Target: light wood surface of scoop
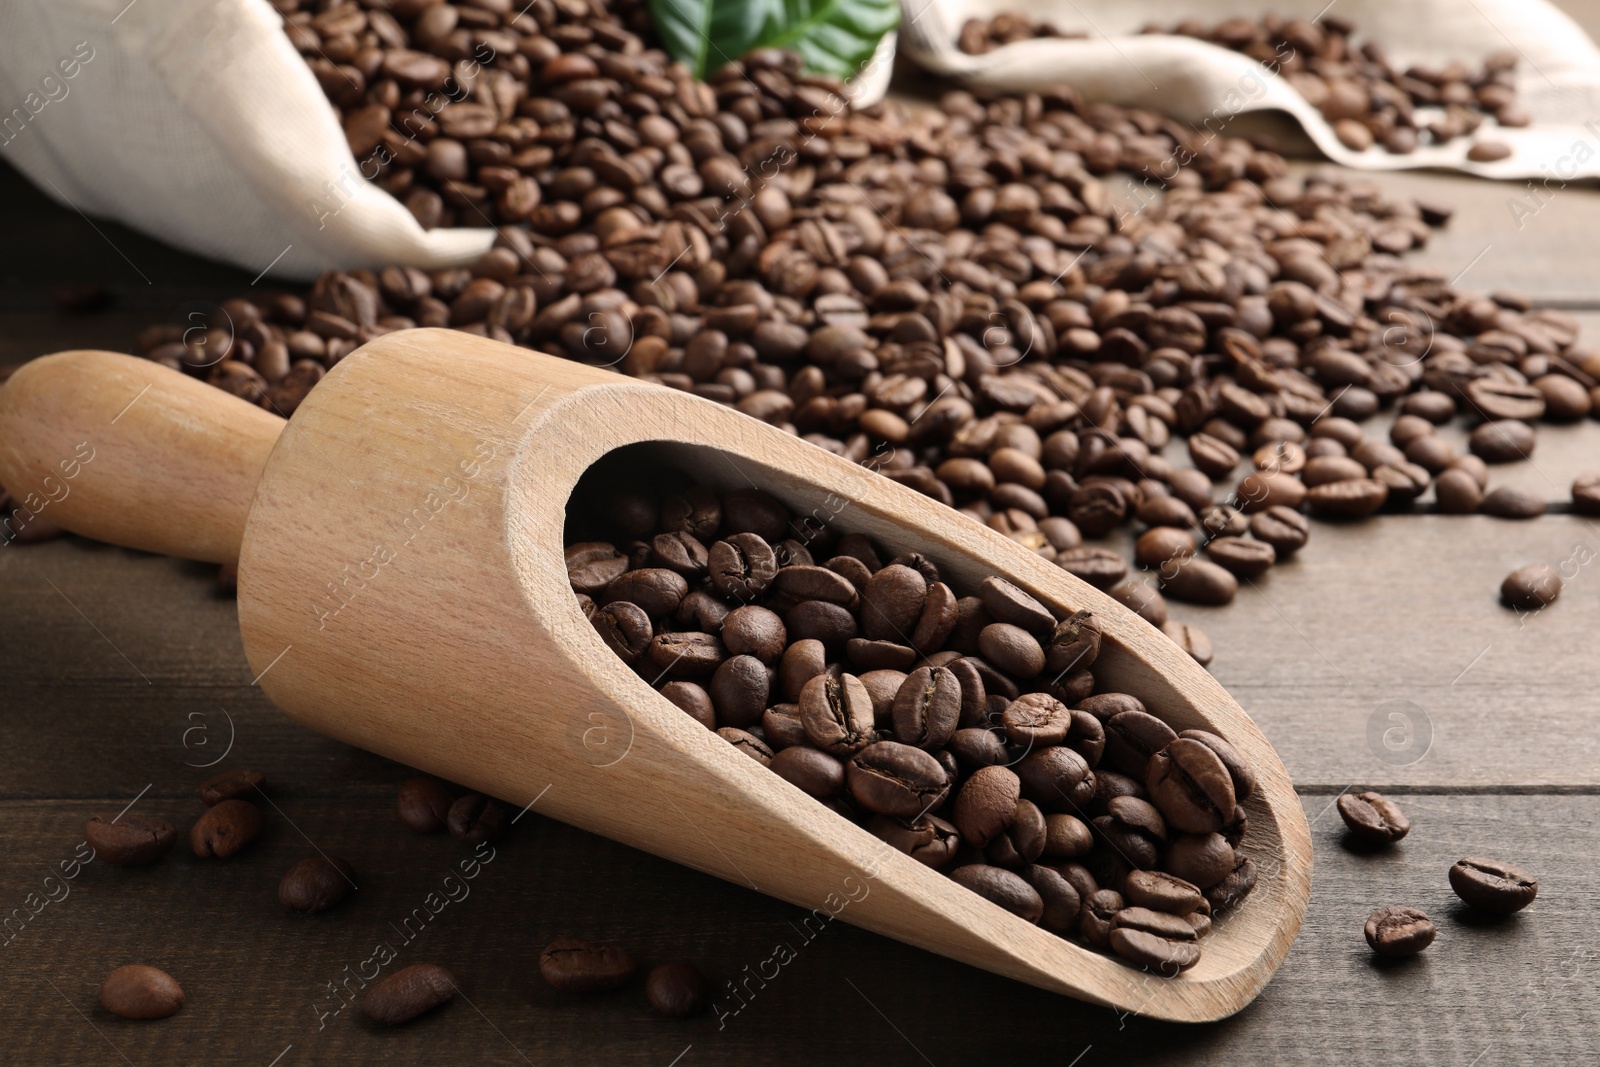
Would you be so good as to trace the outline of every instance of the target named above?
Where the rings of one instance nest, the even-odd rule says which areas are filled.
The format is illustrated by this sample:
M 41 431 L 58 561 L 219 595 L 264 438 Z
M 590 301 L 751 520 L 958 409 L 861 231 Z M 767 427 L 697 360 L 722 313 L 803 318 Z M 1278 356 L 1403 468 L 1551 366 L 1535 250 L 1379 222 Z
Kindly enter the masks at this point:
M 238 601 L 246 654 L 263 690 L 292 717 L 339 739 L 750 888 L 1036 986 L 1155 1018 L 1198 1022 L 1230 1016 L 1250 1002 L 1286 957 L 1309 900 L 1312 849 L 1302 809 L 1277 753 L 1220 685 L 1167 638 L 1105 595 L 1002 536 L 915 492 L 725 407 L 689 395 L 453 331 L 417 329 L 383 336 L 342 360 L 299 409 L 266 463 L 244 533 Z M 567 581 L 563 558 L 564 505 L 579 476 L 609 451 L 643 441 L 700 481 L 722 489 L 754 486 L 843 531 L 864 533 L 889 551 L 924 551 L 960 595 L 1001 574 L 1061 613 L 1088 608 L 1101 618 L 1107 638 L 1095 670 L 1102 689 L 1132 692 L 1176 729 L 1206 728 L 1228 739 L 1258 772 L 1242 848 L 1258 868 L 1256 890 L 1203 941 L 1201 962 L 1175 979 L 1157 977 L 1053 935 L 989 903 L 822 806 L 682 713 L 609 652 L 585 618 Z M 117 542 L 115 523 L 96 518 L 103 537 Z M 172 373 L 143 362 L 140 374 Z

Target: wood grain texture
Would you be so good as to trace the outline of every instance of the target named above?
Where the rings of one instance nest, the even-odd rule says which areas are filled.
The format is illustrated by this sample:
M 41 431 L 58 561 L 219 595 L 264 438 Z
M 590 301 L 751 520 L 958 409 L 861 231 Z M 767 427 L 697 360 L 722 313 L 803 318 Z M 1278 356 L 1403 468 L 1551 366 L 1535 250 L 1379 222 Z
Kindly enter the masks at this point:
M 58 525 L 93 539 L 181 558 L 221 563 L 235 562 L 257 480 L 285 423 L 281 417 L 193 378 L 150 361 L 103 351 L 63 351 L 27 363 L 0 387 L 0 481 L 11 494 Z
M 1314 524 L 1311 543 L 1293 559 L 1243 587 L 1236 602 L 1225 609 L 1175 606 L 1174 615 L 1205 630 L 1219 650 L 1212 670 L 1276 745 L 1300 789 L 1339 789 L 1355 781 L 1421 787 L 1595 787 L 1600 741 L 1594 729 L 1600 696 L 1586 676 L 1593 661 L 1594 623 L 1600 616 L 1600 525 L 1578 516 L 1548 515 L 1533 523 L 1514 523 L 1481 516 L 1422 516 L 1357 524 Z M 1559 600 L 1541 612 L 1521 615 L 1499 603 L 1499 584 L 1510 571 L 1533 562 L 1547 562 L 1573 573 Z
M 457 866 L 471 851 L 444 836 L 417 838 L 397 824 L 388 795 L 331 801 L 276 797 L 262 839 L 231 861 L 197 861 L 182 845 L 151 869 L 85 866 L 65 899 L 45 906 L 0 953 L 0 1004 L 18 1063 L 122 1063 L 107 1041 L 134 1064 L 254 1063 L 311 1064 L 673 1064 L 906 1064 L 1024 1063 L 1242 1065 L 1385 1063 L 1430 1064 L 1592 1062 L 1600 1053 L 1600 1036 L 1592 1026 L 1593 986 L 1600 959 L 1590 926 L 1600 875 L 1584 858 L 1600 852 L 1600 797 L 1402 797 L 1415 829 L 1388 854 L 1348 852 L 1330 796 L 1304 799 L 1317 858 L 1312 907 L 1293 952 L 1267 991 L 1240 1015 L 1214 1026 L 1181 1026 L 1078 1004 L 833 921 L 806 937 L 803 910 L 540 817 L 524 817 L 469 882 Z M 563 935 L 617 940 L 647 964 L 688 958 L 715 982 L 717 1010 L 691 1021 L 653 1017 L 638 987 L 588 999 L 554 994 L 536 974 L 537 951 Z M 380 942 L 398 953 L 392 967 L 438 961 L 454 971 L 466 996 L 405 1028 L 383 1031 L 349 1008 L 324 1018 L 338 1003 L 326 986 L 361 968 Z M 0 803 L 10 854 L 0 878 L 0 905 L 9 913 L 77 846 L 87 816 L 121 808 L 119 799 Z M 1505 924 L 1477 925 L 1456 905 L 1444 875 L 1450 863 L 1468 852 L 1500 856 L 1528 866 L 1542 882 L 1538 900 Z M 104 973 L 133 960 L 167 968 L 187 990 L 184 1010 L 157 1025 L 119 1021 L 94 1003 Z M 359 888 L 340 909 L 313 918 L 284 911 L 273 898 L 278 877 L 313 852 L 313 846 L 352 863 Z M 1375 966 L 1360 931 L 1368 911 L 1395 902 L 1424 908 L 1439 925 L 1438 941 L 1420 958 L 1397 966 Z M 455 870 L 454 899 L 406 943 L 395 927 Z M 135 810 L 186 825 L 201 809 L 194 797 L 140 801 Z M 767 963 L 782 944 L 794 954 L 782 967 Z

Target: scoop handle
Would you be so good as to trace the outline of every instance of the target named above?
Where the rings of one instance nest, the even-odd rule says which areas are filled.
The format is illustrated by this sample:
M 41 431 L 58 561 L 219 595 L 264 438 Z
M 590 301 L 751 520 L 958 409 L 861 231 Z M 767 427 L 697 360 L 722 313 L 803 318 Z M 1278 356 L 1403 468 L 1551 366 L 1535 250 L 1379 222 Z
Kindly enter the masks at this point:
M 25 509 L 75 533 L 100 541 L 182 558 L 219 563 L 236 563 L 256 484 L 286 420 L 219 389 L 154 362 L 108 351 L 74 350 L 41 357 L 18 368 L 0 391 L 0 483 Z M 0 528 L 0 543 L 10 540 L 12 530 Z

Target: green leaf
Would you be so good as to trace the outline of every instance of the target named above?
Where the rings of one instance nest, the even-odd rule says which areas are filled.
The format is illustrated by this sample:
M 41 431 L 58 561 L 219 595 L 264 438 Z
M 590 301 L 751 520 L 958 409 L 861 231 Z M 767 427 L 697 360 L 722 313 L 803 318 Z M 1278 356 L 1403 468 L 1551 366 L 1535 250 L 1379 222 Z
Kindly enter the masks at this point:
M 774 0 L 648 0 L 651 14 L 668 53 L 688 66 L 696 78 L 700 79 L 754 48 Z
M 843 81 L 855 77 L 872 57 L 882 37 L 898 25 L 900 10 L 897 0 L 774 0 L 775 9 L 769 17 L 757 46 L 788 49 L 800 54 L 808 71 L 833 76 Z
M 807 70 L 846 80 L 855 76 L 873 55 L 882 37 L 897 26 L 900 14 L 898 0 L 649 0 L 650 10 L 668 53 L 688 65 L 698 79 L 756 48 L 775 47 L 798 52 Z

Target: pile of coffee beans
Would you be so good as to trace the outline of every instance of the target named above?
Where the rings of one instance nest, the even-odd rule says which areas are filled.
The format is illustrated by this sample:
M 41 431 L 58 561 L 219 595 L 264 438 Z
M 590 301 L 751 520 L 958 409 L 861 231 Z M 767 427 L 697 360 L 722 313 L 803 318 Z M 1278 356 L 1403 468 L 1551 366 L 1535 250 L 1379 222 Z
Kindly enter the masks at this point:
M 1397 68 L 1377 41 L 1355 44 L 1353 24 L 1327 11 L 1317 19 L 1287 18 L 1269 13 L 1259 19 L 1233 18 L 1211 25 L 1192 19 L 1169 25 L 1149 23 L 1140 32 L 1193 37 L 1249 56 L 1283 77 L 1326 118 L 1343 144 L 1357 152 L 1376 146 L 1394 154 L 1410 154 L 1420 145 L 1441 144 L 1476 133 L 1490 117 L 1501 127 L 1529 126 L 1531 118 L 1515 99 L 1516 51 L 1490 53 L 1477 69 L 1462 61 Z M 1081 38 L 1087 34 L 1066 32 L 1012 10 L 987 19 L 968 19 L 956 42 L 961 51 L 975 55 L 1031 38 Z M 1483 139 L 1469 148 L 1468 159 L 1488 163 L 1509 156 L 1512 150 L 1502 142 Z
M 571 587 L 606 646 L 685 713 L 793 785 L 907 854 L 1029 921 L 1168 976 L 1195 964 L 1211 915 L 1237 906 L 1255 885 L 1255 867 L 1239 846 L 1255 776 L 1228 741 L 1201 729 L 1176 732 L 1132 694 L 1100 691 L 1092 670 L 1100 651 L 1101 625 L 1088 611 L 1062 617 L 1001 576 L 963 594 L 942 580 L 938 562 L 916 551 L 892 556 L 866 538 L 797 518 L 778 499 L 753 487 L 720 493 L 664 471 L 645 471 L 620 452 L 588 472 L 569 503 L 566 560 Z
M 1499 425 L 1478 435 L 1493 462 L 1527 452 L 1532 421 L 1576 418 L 1594 409 L 1600 357 L 1578 350 L 1575 320 L 1512 295 L 1472 297 L 1401 261 L 1449 211 L 1383 195 L 1369 182 L 1320 174 L 1293 180 L 1280 156 L 1138 110 L 1083 103 L 1069 89 L 1010 97 L 946 93 L 937 109 L 846 108 L 837 87 L 801 74 L 794 56 L 763 51 L 695 84 L 651 45 L 647 25 L 588 6 L 537 3 L 518 19 L 474 7 L 343 4 L 310 17 L 313 32 L 376 52 L 380 71 L 398 46 L 366 39 L 399 25 L 408 51 L 425 51 L 417 26 L 454 17 L 447 50 L 516 37 L 507 54 L 531 59 L 514 110 L 542 131 L 525 176 L 539 189 L 539 207 L 468 269 L 328 272 L 308 292 L 225 300 L 206 330 L 189 321 L 151 327 L 139 337 L 144 353 L 287 416 L 343 355 L 383 332 L 441 325 L 600 365 L 734 406 L 949 504 L 1106 589 L 1158 626 L 1167 622 L 1163 596 L 1220 604 L 1306 543 L 1305 511 L 1342 518 L 1410 508 L 1438 475 L 1440 509 L 1520 516 L 1534 510 L 1521 492 L 1488 488 L 1485 469 L 1430 436 L 1407 452 L 1363 440 L 1357 423 L 1396 403 L 1431 426 L 1457 417 Z M 1120 553 L 1089 543 L 1128 523 L 1161 530 L 1173 555 L 1148 566 L 1162 589 L 1134 579 Z M 1119 169 L 1142 178 L 1150 201 L 1129 211 L 1101 179 Z M 1172 622 L 1167 632 L 1203 661 L 1211 655 L 1204 633 Z M 497 135 L 461 139 L 470 159 L 499 159 Z M 1188 437 L 1191 468 L 1166 454 L 1173 437 Z M 594 66 L 595 76 L 562 81 L 561 69 Z M 459 141 L 440 128 L 417 142 Z
M 1234 18 L 1210 26 L 1191 20 L 1169 27 L 1149 26 L 1143 32 L 1176 34 L 1198 38 L 1250 56 L 1281 75 L 1329 120 L 1343 144 L 1357 152 L 1376 145 L 1392 153 L 1409 154 L 1421 144 L 1440 144 L 1476 133 L 1489 117 L 1502 127 L 1529 126 L 1530 116 L 1515 100 L 1515 74 L 1519 54 L 1509 49 L 1486 55 L 1478 69 L 1458 60 L 1435 66 L 1417 64 L 1401 69 L 1391 62 L 1380 44 L 1370 40 L 1356 46 L 1353 25 L 1336 15 L 1326 13 L 1316 20 L 1286 19 L 1269 13 L 1258 20 Z M 1483 162 L 1507 157 L 1511 149 L 1501 142 L 1481 141 L 1469 150 L 1469 158 Z
M 965 20 L 958 35 L 957 46 L 964 54 L 981 55 L 1000 47 L 1036 38 L 1085 39 L 1087 33 L 1062 31 L 1051 22 L 1034 19 L 1019 11 L 1002 11 L 987 19 L 971 18 Z

